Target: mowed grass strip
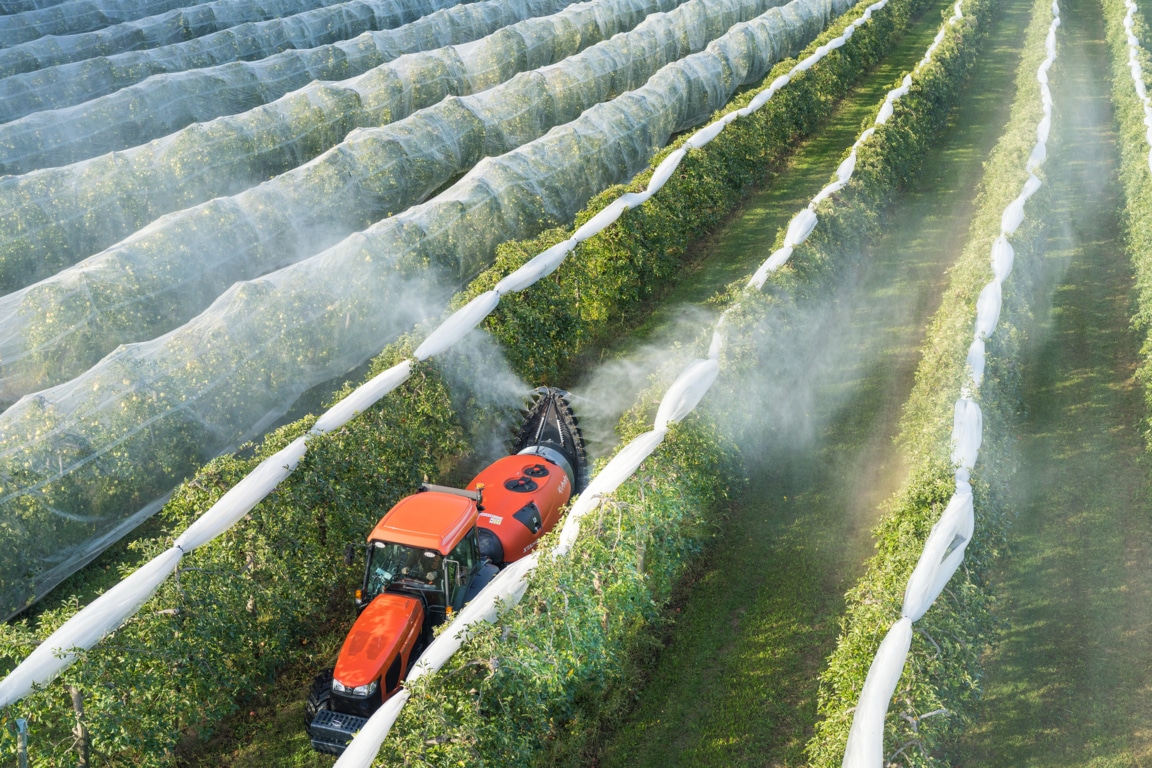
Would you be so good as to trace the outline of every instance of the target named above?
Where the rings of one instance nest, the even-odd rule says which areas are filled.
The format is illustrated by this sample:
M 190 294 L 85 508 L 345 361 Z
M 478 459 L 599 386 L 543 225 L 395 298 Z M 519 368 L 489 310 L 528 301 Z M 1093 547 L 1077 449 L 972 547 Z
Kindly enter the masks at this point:
M 954 0 L 932 4 L 913 21 L 896 49 L 870 72 L 837 107 L 819 133 L 800 144 L 794 154 L 774 178 L 748 197 L 715 234 L 696 243 L 688 251 L 687 265 L 677 284 L 631 335 L 614 348 L 605 351 L 606 355 L 619 356 L 650 338 L 657 329 L 666 327 L 682 310 L 684 304 L 704 302 L 734 281 L 748 277 L 771 252 L 778 231 L 827 183 L 846 150 L 856 140 L 864 126 L 874 120 L 879 103 L 901 76 L 915 66 L 939 28 L 942 12 L 950 14 Z
M 1048 164 L 1053 190 L 1053 219 L 1061 223 L 1047 245 L 1050 260 L 1067 268 L 1056 289 L 1044 339 L 1024 367 L 1026 418 L 1021 439 L 1022 468 L 1014 495 L 1019 517 L 1010 534 L 1010 547 L 995 577 L 1004 600 L 998 615 L 1006 623 L 999 645 L 988 656 L 984 699 L 973 728 L 954 752 L 955 766 L 1139 766 L 1152 764 L 1152 524 L 1147 462 L 1139 427 L 1145 415 L 1140 387 L 1134 377 L 1141 343 L 1129 326 L 1133 275 L 1121 235 L 1122 200 L 1117 182 L 1117 144 L 1110 100 L 1109 64 L 1100 5 L 1096 0 L 1061 0 L 1064 21 L 1060 71 L 1053 79 L 1055 106 L 1064 116 L 1059 143 Z
M 905 471 L 893 446 L 901 408 L 911 390 L 925 324 L 938 305 L 945 272 L 966 241 L 984 161 L 1001 134 L 1014 91 L 1014 77 L 1031 3 L 1005 1 L 953 122 L 915 185 L 900 201 L 886 237 L 873 248 L 870 262 L 826 312 L 813 312 L 814 330 L 793 335 L 793 348 L 781 347 L 800 364 L 764 371 L 765 378 L 785 378 L 805 393 L 806 413 L 796 413 L 796 430 L 783 429 L 774 444 L 744 448 L 753 464 L 748 494 L 737 504 L 680 607 L 674 627 L 631 716 L 603 746 L 600 766 L 804 765 L 803 749 L 816 721 L 817 675 L 835 643 L 844 590 L 857 579 L 872 546 L 869 532 L 881 501 L 901 486 Z M 822 184 L 894 79 L 918 60 L 940 23 L 934 11 L 921 20 L 898 52 L 904 64 L 886 60 L 884 78 L 861 87 L 839 110 L 825 133 L 798 148 L 792 171 L 751 200 L 698 261 L 698 276 L 674 295 L 685 301 L 700 301 L 707 285 L 721 285 L 752 268 L 765 255 L 775 234 Z M 658 315 L 673 319 L 679 310 L 666 306 Z

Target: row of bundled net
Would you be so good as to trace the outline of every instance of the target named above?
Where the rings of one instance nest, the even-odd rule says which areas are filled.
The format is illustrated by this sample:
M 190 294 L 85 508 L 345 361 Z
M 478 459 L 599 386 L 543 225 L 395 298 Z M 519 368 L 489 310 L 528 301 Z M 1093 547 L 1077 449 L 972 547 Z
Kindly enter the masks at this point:
M 114 244 L 163 215 L 215 198 L 235 194 L 271 177 L 307 162 L 344 139 L 353 128 L 386 124 L 452 95 L 463 95 L 491 88 L 522 71 L 548 65 L 608 36 L 635 27 L 649 12 L 672 7 L 677 0 L 646 0 L 642 3 L 590 2 L 564 8 L 571 0 L 490 0 L 472 5 L 458 6 L 393 31 L 400 42 L 432 48 L 473 40 L 477 31 L 492 33 L 474 44 L 400 57 L 360 78 L 343 83 L 316 83 L 252 111 L 185 128 L 176 134 L 124 152 L 0 180 L 0 293 L 19 289 Z
M 44 575 L 54 567 L 87 557 L 92 545 L 208 457 L 264 429 L 305 389 L 338 376 L 372 355 L 419 316 L 440 310 L 454 288 L 489 263 L 500 241 L 530 236 L 555 223 L 570 221 L 591 196 L 639 171 L 674 132 L 697 124 L 723 105 L 740 85 L 760 79 L 777 60 L 794 54 L 821 31 L 832 15 L 832 0 L 798 0 L 736 27 L 705 50 L 663 68 L 644 87 L 594 107 L 576 120 L 506 155 L 485 160 L 443 194 L 356 235 L 321 254 L 255 281 L 235 284 L 205 312 L 186 325 L 154 341 L 121 347 L 78 379 L 23 399 L 0 417 L 0 551 L 15 553 L 0 563 L 0 613 L 23 604 L 44 590 Z
M 585 110 L 618 94 L 641 86 L 663 66 L 698 51 L 736 23 L 762 14 L 775 0 L 693 0 L 670 12 L 652 15 L 629 33 L 617 35 L 557 64 L 517 76 L 501 85 L 464 98 L 449 98 L 394 124 L 358 131 L 316 160 L 231 198 L 219 198 L 165 217 L 124 242 L 30 287 L 0 298 L 0 397 L 7 400 L 76 376 L 120 344 L 151 338 L 192 318 L 237 280 L 250 279 L 312 255 L 376 221 L 414 205 L 487 157 L 504 154 L 581 115 Z M 652 0 L 605 0 L 603 5 L 620 10 L 620 15 L 642 18 Z M 560 23 L 543 40 L 557 41 L 575 29 Z
M 681 148 L 667 156 L 654 171 L 645 191 L 625 193 L 573 232 L 570 238 L 543 251 L 497 284 L 491 291 L 476 297 L 442 323 L 417 349 L 414 356 L 423 360 L 422 349 L 432 356 L 463 340 L 468 328 L 474 328 L 510 292 L 518 292 L 550 272 L 581 242 L 613 223 L 624 208 L 647 200 L 663 186 L 685 156 L 686 149 L 706 146 L 732 122 L 759 109 L 790 82 L 794 75 L 807 70 L 830 52 L 840 47 L 888 1 L 879 0 L 837 37 L 825 43 L 758 94 L 746 107 L 729 113 L 695 132 Z M 728 317 L 742 301 L 742 296 L 718 319 L 706 359 L 695 359 L 685 367 L 660 402 L 652 430 L 635 437 L 594 477 L 568 513 L 549 557 L 562 557 L 570 552 L 580 533 L 582 519 L 638 469 L 663 441 L 671 424 L 677 423 L 693 411 L 718 377 L 722 352 L 733 327 Z M 403 689 L 368 719 L 336 763 L 336 768 L 367 768 L 376 762 L 380 747 L 415 689 L 411 683 L 439 672 L 460 649 L 475 626 L 481 622 L 494 623 L 499 615 L 517 603 L 530 587 L 528 578 L 543 554 L 538 551 L 511 566 L 481 591 L 423 653 L 408 675 Z M 836 181 L 816 196 L 818 201 L 843 188 L 855 165 L 841 166 Z M 404 375 L 404 362 L 357 389 L 348 398 L 354 398 L 392 374 Z M 890 105 L 909 90 L 905 86 L 889 93 L 877 122 L 883 123 L 891 116 Z M 798 233 L 795 218 L 786 231 L 786 239 L 798 244 L 808 235 Z M 745 291 L 762 289 L 764 282 L 752 278 Z M 214 506 L 204 517 L 224 514 Z M 62 629 L 57 645 L 69 642 Z M 929 51 L 930 56 L 942 39 L 943 31 Z M 811 224 L 801 227 L 808 234 L 815 223 L 814 214 Z M 873 129 L 868 129 L 861 141 L 866 141 Z M 44 662 L 40 674 L 49 672 Z M 31 658 L 26 667 L 35 668 Z
M 0 78 L 91 58 L 170 45 L 244 24 L 288 16 L 331 4 L 332 0 L 215 0 L 187 8 L 181 8 L 83 33 L 42 37 L 0 51 Z
M 212 67 L 159 74 L 128 87 L 73 106 L 34 112 L 0 125 L 0 173 L 18 174 L 44 167 L 54 167 L 138 145 L 196 123 L 253 109 L 321 77 L 347 77 L 356 73 L 347 71 L 346 49 L 373 51 L 371 41 L 360 36 L 342 45 L 331 43 L 310 49 L 285 51 L 254 62 L 235 61 Z M 378 9 L 381 20 L 402 26 L 454 5 L 454 0 L 357 0 L 357 7 Z M 420 40 L 427 40 L 433 28 L 416 28 Z M 213 36 L 225 40 L 234 38 L 235 31 L 229 30 Z M 98 66 L 88 77 L 100 78 Z M 7 78 L 18 82 L 27 76 Z
M 0 127 L 0 174 L 22 174 L 44 167 L 55 167 L 96 157 L 105 153 L 135 147 L 188 126 L 268 104 L 312 80 L 347 80 L 406 54 L 477 40 L 519 20 L 557 11 L 573 0 L 487 0 L 470 5 L 457 5 L 437 11 L 396 29 L 365 33 L 353 39 L 309 49 L 284 51 L 257 62 L 235 62 L 217 67 L 158 76 L 115 93 L 75 107 L 27 117 Z M 301 106 L 299 101 L 277 107 L 283 112 Z M 67 118 L 69 131 L 51 116 Z M 313 94 L 306 98 L 329 98 Z
M 42 9 L 57 5 L 67 0 L 0 0 L 0 14 L 12 14 Z
M 352 38 L 366 32 L 400 27 L 433 12 L 450 6 L 446 0 L 438 2 L 403 0 L 351 0 L 338 4 L 256 23 L 249 23 L 194 39 L 155 49 L 99 57 L 0 79 L 0 122 L 7 122 L 44 110 L 54 110 L 81 104 L 141 82 L 153 76 L 221 66 L 232 62 L 261 60 L 289 49 L 312 49 Z M 327 71 L 298 70 L 279 73 L 279 88 L 301 87 L 314 79 L 329 79 Z
M 24 0 L 5 0 L 5 8 L 10 4 L 19 11 L 5 18 L 0 26 L 0 48 L 10 47 L 26 41 L 49 35 L 67 35 L 89 31 L 187 6 L 196 5 L 196 0 L 69 0 L 59 3 L 36 3 L 38 7 L 22 10 L 28 3 Z

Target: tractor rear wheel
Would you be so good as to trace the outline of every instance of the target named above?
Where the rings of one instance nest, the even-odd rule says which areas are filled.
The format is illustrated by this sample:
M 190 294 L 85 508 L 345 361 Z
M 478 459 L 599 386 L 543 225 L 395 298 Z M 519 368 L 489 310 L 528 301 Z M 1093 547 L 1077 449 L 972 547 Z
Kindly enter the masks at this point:
M 311 728 L 312 722 L 320 711 L 330 709 L 333 675 L 333 669 L 328 669 L 316 676 L 306 701 L 305 712 L 305 728 L 311 738 Z

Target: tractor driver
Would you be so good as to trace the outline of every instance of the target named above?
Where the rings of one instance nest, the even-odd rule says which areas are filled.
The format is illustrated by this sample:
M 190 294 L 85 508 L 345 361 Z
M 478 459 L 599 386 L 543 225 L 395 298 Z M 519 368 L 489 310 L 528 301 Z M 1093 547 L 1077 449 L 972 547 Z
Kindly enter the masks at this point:
M 401 573 L 416 578 L 422 577 L 428 584 L 433 584 L 438 576 L 443 559 L 442 555 L 434 550 L 413 550 L 409 556 L 409 560 L 406 567 L 402 569 Z
M 442 565 L 443 557 L 439 552 L 433 551 L 426 551 L 423 566 L 425 570 L 425 580 L 430 584 L 434 583 L 439 574 Z

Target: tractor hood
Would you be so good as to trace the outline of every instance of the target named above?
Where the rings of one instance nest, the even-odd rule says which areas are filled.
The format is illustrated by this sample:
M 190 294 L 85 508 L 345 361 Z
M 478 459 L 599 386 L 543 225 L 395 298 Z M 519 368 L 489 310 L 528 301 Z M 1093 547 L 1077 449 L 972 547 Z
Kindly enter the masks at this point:
M 420 631 L 423 620 L 423 609 L 419 599 L 394 593 L 383 593 L 376 597 L 361 613 L 348 634 L 335 665 L 334 678 L 346 686 L 353 687 L 364 685 L 379 679 L 382 672 L 403 649 L 411 647 Z

